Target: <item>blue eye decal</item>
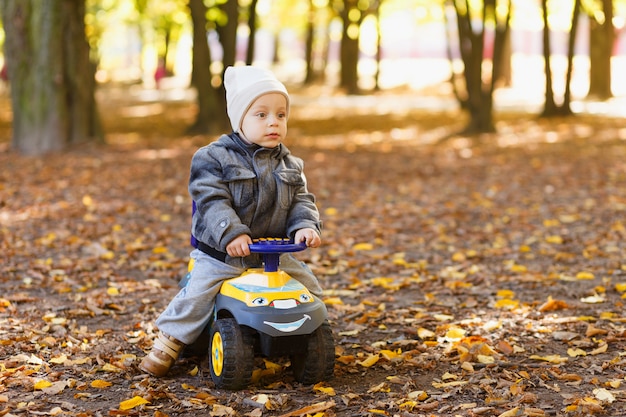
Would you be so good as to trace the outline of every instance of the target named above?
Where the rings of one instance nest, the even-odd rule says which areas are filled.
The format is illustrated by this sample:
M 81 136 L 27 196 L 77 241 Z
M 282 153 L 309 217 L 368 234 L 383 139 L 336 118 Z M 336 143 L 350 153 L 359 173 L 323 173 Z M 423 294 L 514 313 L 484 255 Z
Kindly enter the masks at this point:
M 312 297 L 310 295 L 306 294 L 301 294 L 299 298 L 301 303 L 306 303 L 312 301 Z
M 252 302 L 253 305 L 258 306 L 266 306 L 270 303 L 269 302 L 266 298 L 262 297 L 257 297 L 259 298 L 255 298 Z

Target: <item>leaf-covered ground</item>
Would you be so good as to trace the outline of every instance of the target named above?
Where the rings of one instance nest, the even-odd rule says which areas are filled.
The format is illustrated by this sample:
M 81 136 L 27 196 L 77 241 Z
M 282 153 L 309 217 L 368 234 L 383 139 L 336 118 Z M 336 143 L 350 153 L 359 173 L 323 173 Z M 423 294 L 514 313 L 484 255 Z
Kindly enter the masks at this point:
M 5 107 L 1 112 L 4 147 L 0 159 L 0 416 L 48 415 L 79 416 L 403 416 L 621 416 L 626 406 L 626 216 L 626 134 L 622 120 L 583 116 L 570 119 L 543 121 L 520 115 L 501 116 L 498 135 L 471 139 L 460 137 L 442 139 L 462 126 L 463 116 L 455 110 L 430 114 L 422 110 L 388 111 L 380 107 L 334 108 L 327 103 L 295 107 L 290 126 L 290 149 L 305 159 L 311 191 L 316 192 L 325 227 L 323 247 L 301 253 L 321 279 L 335 337 L 337 362 L 334 380 L 314 386 L 295 384 L 283 359 L 258 360 L 254 386 L 238 392 L 216 390 L 203 360 L 181 360 L 167 378 L 157 379 L 142 373 L 136 366 L 156 334 L 152 323 L 176 291 L 187 264 L 190 204 L 185 190 L 191 153 L 210 138 L 180 135 L 193 118 L 193 107 L 185 102 L 129 102 L 112 95 L 101 103 L 111 146 L 81 148 L 66 154 L 29 159 L 6 151 L 10 114 Z M 397 98 L 380 98 L 382 104 Z

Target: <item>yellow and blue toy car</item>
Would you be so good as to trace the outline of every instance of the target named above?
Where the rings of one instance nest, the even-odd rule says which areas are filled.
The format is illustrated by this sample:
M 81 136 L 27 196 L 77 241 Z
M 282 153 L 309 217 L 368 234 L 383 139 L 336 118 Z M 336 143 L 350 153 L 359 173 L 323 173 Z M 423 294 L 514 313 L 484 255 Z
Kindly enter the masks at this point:
M 215 308 L 212 323 L 207 327 L 208 335 L 203 335 L 205 347 L 208 343 L 209 366 L 212 379 L 218 388 L 235 389 L 243 388 L 251 382 L 255 355 L 262 355 L 266 357 L 289 357 L 294 378 L 304 384 L 311 384 L 330 379 L 334 374 L 335 355 L 333 335 L 327 319 L 327 311 L 323 302 L 298 281 L 279 268 L 279 258 L 282 253 L 300 251 L 306 248 L 306 244 L 295 244 L 284 238 L 255 240 L 250 246 L 251 252 L 263 254 L 264 268 L 251 268 L 240 276 L 224 282 L 215 300 Z

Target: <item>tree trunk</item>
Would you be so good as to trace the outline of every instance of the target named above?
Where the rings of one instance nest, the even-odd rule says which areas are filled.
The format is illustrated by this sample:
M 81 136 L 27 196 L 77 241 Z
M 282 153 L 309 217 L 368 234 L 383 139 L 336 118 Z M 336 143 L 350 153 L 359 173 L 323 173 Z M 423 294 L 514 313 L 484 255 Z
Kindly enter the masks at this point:
M 346 90 L 348 94 L 354 94 L 358 93 L 358 67 L 359 45 L 359 38 L 351 36 L 349 33 L 350 22 L 346 19 L 344 22 L 344 27 L 341 42 L 340 61 L 341 59 L 341 71 L 340 86 Z
M 568 44 L 567 67 L 565 85 L 564 99 L 559 111 L 560 115 L 570 115 L 573 113 L 571 109 L 571 83 L 573 71 L 573 60 L 575 49 L 575 43 L 579 20 L 581 4 L 580 0 L 575 0 L 574 5 L 571 26 L 571 30 L 569 35 Z
M 212 87 L 210 70 L 211 62 L 211 55 L 206 34 L 206 13 L 207 9 L 202 0 L 190 0 L 188 4 L 193 24 L 193 44 L 191 84 L 197 90 L 197 102 L 198 110 L 194 124 L 188 128 L 187 134 L 204 134 L 213 132 L 224 128 L 228 124 L 225 107 L 220 105 L 221 101 L 218 98 L 216 90 Z
M 223 49 L 223 68 L 234 65 L 236 60 L 236 47 L 237 31 L 239 20 L 239 6 L 237 0 L 227 0 L 221 7 L 227 18 L 226 26 L 217 26 L 217 30 L 219 35 L 220 43 Z
M 13 126 L 12 147 L 19 152 L 32 155 L 41 155 L 49 152 L 66 150 L 73 145 L 90 142 L 103 142 L 104 138 L 95 100 L 95 67 L 89 59 L 89 47 L 86 40 L 84 23 L 85 11 L 85 0 L 56 0 L 52 1 L 16 0 L 3 0 L 0 4 L 6 38 L 5 47 L 8 74 L 11 86 L 11 98 L 13 114 Z
M 308 4 L 309 8 L 309 17 L 306 26 L 305 49 L 306 75 L 305 73 L 304 85 L 308 85 L 312 84 L 315 79 L 314 67 L 313 58 L 313 51 L 315 28 L 315 5 L 313 0 L 309 0 Z
M 615 35 L 613 23 L 613 4 L 612 0 L 602 0 L 603 9 L 604 15 L 602 21 L 598 21 L 595 16 L 589 16 L 590 24 L 590 46 L 589 54 L 590 60 L 590 85 L 588 95 L 591 98 L 596 98 L 601 100 L 605 100 L 612 97 L 611 84 L 612 80 L 611 63 L 613 47 L 615 39 Z
M 544 27 L 543 30 L 543 49 L 545 81 L 545 98 L 544 109 L 541 116 L 550 116 L 556 114 L 557 108 L 554 97 L 551 67 L 551 59 L 550 30 L 548 20 L 547 0 L 541 0 L 542 10 L 542 14 Z
M 246 65 L 252 65 L 254 60 L 255 50 L 255 44 L 257 28 L 256 22 L 257 18 L 256 7 L 258 0 L 252 0 L 249 6 L 248 11 L 249 14 L 248 19 L 249 32 L 248 45 L 246 53 Z
M 470 120 L 464 132 L 470 134 L 494 132 L 495 128 L 493 122 L 493 94 L 495 87 L 495 82 L 501 70 L 501 61 L 505 42 L 509 27 L 511 5 L 509 1 L 507 18 L 504 23 L 499 22 L 495 7 L 495 0 L 483 0 L 482 11 L 482 21 L 479 29 L 474 30 L 470 9 L 469 0 L 465 0 L 464 4 L 460 4 L 456 1 L 452 1 L 456 14 L 459 39 L 459 48 L 464 67 L 463 75 L 465 80 L 466 96 L 465 102 L 461 102 L 461 107 L 467 109 L 470 116 Z M 492 70 L 491 77 L 488 81 L 483 79 L 483 72 L 485 37 L 485 29 L 491 19 L 495 28 L 495 34 L 493 43 Z

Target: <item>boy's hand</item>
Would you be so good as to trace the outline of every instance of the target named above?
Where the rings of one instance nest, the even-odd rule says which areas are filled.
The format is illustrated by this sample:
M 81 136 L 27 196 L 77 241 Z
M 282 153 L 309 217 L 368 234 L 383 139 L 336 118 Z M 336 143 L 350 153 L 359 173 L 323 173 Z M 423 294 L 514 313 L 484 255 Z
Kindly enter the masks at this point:
M 247 235 L 240 235 L 234 239 L 227 245 L 226 249 L 229 256 L 234 257 L 242 257 L 250 255 L 250 250 L 248 245 L 252 243 L 252 239 Z
M 318 233 L 314 229 L 310 228 L 305 228 L 297 231 L 294 239 L 295 243 L 305 242 L 308 247 L 316 248 L 321 245 L 321 239 Z

